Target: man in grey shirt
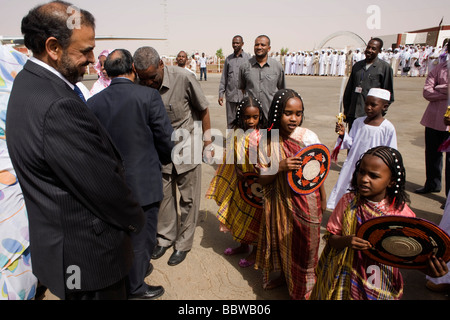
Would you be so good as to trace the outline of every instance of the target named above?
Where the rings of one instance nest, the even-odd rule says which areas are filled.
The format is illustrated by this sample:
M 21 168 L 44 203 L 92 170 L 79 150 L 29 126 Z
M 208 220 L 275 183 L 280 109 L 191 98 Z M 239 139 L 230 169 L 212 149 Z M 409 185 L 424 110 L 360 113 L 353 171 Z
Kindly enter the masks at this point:
M 210 119 L 207 100 L 199 83 L 191 72 L 177 66 L 165 66 L 156 50 L 151 47 L 141 47 L 134 53 L 134 61 L 140 84 L 157 89 L 160 94 L 174 131 L 175 148 L 172 152 L 172 162 L 162 167 L 163 196 L 158 217 L 157 236 L 158 243 L 153 252 L 152 259 L 159 259 L 169 247 L 173 246 L 174 250 L 168 261 L 169 265 L 173 266 L 182 262 L 192 247 L 196 225 L 198 220 L 201 195 L 201 179 L 202 143 L 204 152 L 213 154 L 213 148 L 210 137 Z M 177 207 L 177 189 L 180 195 L 179 204 Z M 201 127 L 196 127 L 195 122 L 201 123 Z M 206 134 L 202 142 L 202 134 Z
M 285 88 L 285 80 L 284 71 L 281 64 L 273 58 L 269 58 L 268 54 L 271 48 L 270 45 L 270 38 L 265 35 L 260 35 L 255 40 L 254 51 L 255 55 L 247 62 L 241 65 L 240 70 L 240 81 L 239 88 L 243 91 L 245 95 L 250 94 L 261 102 L 265 117 L 268 118 L 268 113 L 273 97 L 278 90 Z
M 218 102 L 220 106 L 223 106 L 223 99 L 225 95 L 226 103 L 227 128 L 231 129 L 231 123 L 234 121 L 238 104 L 243 98 L 243 94 L 241 90 L 239 90 L 239 69 L 242 64 L 250 59 L 250 55 L 244 52 L 242 48 L 244 44 L 242 36 L 237 35 L 232 38 L 232 45 L 234 53 L 229 55 L 225 60 L 219 87 L 219 95 Z

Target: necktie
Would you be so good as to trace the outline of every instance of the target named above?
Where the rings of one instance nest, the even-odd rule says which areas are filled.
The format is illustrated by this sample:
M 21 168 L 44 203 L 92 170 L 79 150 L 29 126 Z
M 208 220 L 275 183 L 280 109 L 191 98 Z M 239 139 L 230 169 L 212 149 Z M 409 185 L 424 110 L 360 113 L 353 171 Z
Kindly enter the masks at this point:
M 83 102 L 86 103 L 86 100 L 83 94 L 80 89 L 76 84 L 74 87 L 74 90 Z

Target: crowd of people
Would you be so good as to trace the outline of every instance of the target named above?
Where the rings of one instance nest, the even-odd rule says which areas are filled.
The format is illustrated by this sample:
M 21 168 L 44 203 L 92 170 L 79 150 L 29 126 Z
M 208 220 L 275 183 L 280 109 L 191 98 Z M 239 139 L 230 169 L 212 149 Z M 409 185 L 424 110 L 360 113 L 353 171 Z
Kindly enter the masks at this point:
M 307 51 L 289 52 L 285 55 L 281 55 L 277 52 L 271 56 L 279 61 L 283 66 L 286 75 L 333 76 L 348 76 L 354 64 L 357 62 L 365 59 L 365 52 L 359 48 L 353 50 L 348 50 L 324 49 L 313 51 Z M 439 46 L 436 47 L 428 45 L 424 46 L 418 45 L 399 45 L 398 48 L 383 48 L 379 54 L 379 58 L 389 64 L 393 70 L 395 76 L 425 77 L 439 62 L 439 58 L 445 52 L 445 47 Z
M 22 250 L 16 250 L 5 267 L 13 274 L 12 262 L 16 260 L 21 272 L 14 283 L 7 282 L 2 270 L 3 295 L 12 299 L 33 299 L 39 287 L 47 288 L 59 298 L 71 300 L 155 299 L 164 294 L 164 288 L 144 281 L 153 271 L 152 259 L 160 259 L 173 247 L 167 263 L 170 267 L 182 263 L 192 249 L 201 198 L 201 162 L 197 161 L 198 154 L 208 164 L 215 156 L 208 102 L 198 81 L 207 81 L 206 63 L 200 63 L 200 79 L 189 69 L 186 51 L 179 51 L 176 66 L 167 66 L 153 47 L 144 46 L 131 53 L 125 49 L 103 51 L 97 58 L 98 80 L 89 92 L 81 83 L 87 65 L 95 62 L 95 18 L 88 11 L 80 9 L 81 28 L 69 29 L 66 23 L 69 2 L 54 1 L 31 9 L 22 22 L 25 45 L 33 54 L 14 78 L 8 104 L 6 144 L 0 144 L 9 175 L 0 176 L 4 185 L 16 188 L 5 200 L 15 198 L 22 190 L 23 198 L 14 216 L 22 220 L 10 230 L 3 252 L 12 252 L 10 243 L 20 242 Z M 395 127 L 384 117 L 394 99 L 392 62 L 383 58 L 383 40 L 371 38 L 359 61 L 341 51 L 342 61 L 351 60 L 351 69 L 337 58 L 334 63 L 320 65 L 320 54 L 315 52 L 318 64 L 303 64 L 299 69 L 270 56 L 271 42 L 267 35 L 259 35 L 254 42 L 254 55 L 243 53 L 243 37 L 237 34 L 232 40 L 233 53 L 226 58 L 218 92 L 218 105 L 226 104 L 227 123 L 231 136 L 205 197 L 217 202 L 220 231 L 229 232 L 239 245 L 225 250 L 224 255 L 249 254 L 238 263 L 241 268 L 253 267 L 262 271 L 264 288 L 268 290 L 286 284 L 291 298 L 296 300 L 317 299 L 402 299 L 403 283 L 399 269 L 370 259 L 361 252 L 373 248 L 371 243 L 354 235 L 359 225 L 372 218 L 387 215 L 415 216 L 409 207 L 403 159 L 397 148 Z M 300 93 L 286 87 L 285 74 L 315 74 L 319 75 L 349 75 L 349 80 L 343 96 L 345 123 L 336 123 L 336 150 L 350 149 L 340 177 L 328 201 L 323 183 L 308 193 L 296 193 L 289 187 L 287 173 L 302 168 L 302 160 L 296 156 L 305 147 L 322 144 L 318 134 L 302 126 L 306 110 Z M 424 96 L 438 112 L 434 113 L 436 122 L 450 124 L 450 117 L 444 118 L 448 96 L 448 45 L 446 41 L 436 66 L 428 70 Z M 448 265 L 442 258 L 431 255 L 420 271 L 427 275 L 430 288 L 449 290 Z M 323 212 L 327 207 L 332 210 L 324 238 L 327 246 L 319 256 L 320 229 Z M 428 180 L 419 193 L 436 192 L 440 187 L 440 172 Z M 378 265 L 380 274 L 375 286 L 368 266 Z M 200 133 L 203 145 L 199 147 L 184 135 L 192 137 Z M 448 230 L 449 204 L 440 225 Z M 434 155 L 432 166 L 442 163 L 442 150 L 435 150 L 441 157 Z M 427 130 L 443 131 L 424 122 Z M 249 189 L 242 193 L 242 184 Z

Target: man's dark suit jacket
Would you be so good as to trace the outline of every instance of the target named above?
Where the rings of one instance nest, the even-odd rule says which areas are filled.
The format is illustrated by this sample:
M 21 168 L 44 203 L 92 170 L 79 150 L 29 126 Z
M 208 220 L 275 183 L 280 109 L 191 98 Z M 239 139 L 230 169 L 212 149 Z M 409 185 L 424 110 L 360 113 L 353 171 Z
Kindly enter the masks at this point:
M 91 97 L 88 101 L 88 106 L 94 113 L 107 130 L 122 156 L 124 160 L 126 179 L 134 195 L 142 206 L 161 201 L 163 197 L 162 184 L 161 164 L 171 163 L 171 153 L 173 146 L 171 139 L 173 130 L 160 95 L 157 90 L 136 84 L 125 78 L 114 78 L 109 87 Z
M 365 70 L 366 64 L 365 60 L 358 61 L 353 67 L 353 68 L 345 89 L 343 99 L 343 103 L 344 113 L 347 118 L 358 118 L 366 115 L 365 110 L 365 100 L 370 89 L 373 88 L 378 88 L 385 89 L 391 92 L 391 98 L 390 103 L 394 103 L 393 75 L 393 71 L 388 63 L 378 58 L 377 57 L 367 71 Z M 356 87 L 361 87 L 362 89 L 361 93 L 354 92 Z
M 30 248 L 34 275 L 58 297 L 65 299 L 66 283 L 82 291 L 93 291 L 108 287 L 126 276 L 132 264 L 133 254 L 130 232 L 140 232 L 144 223 L 144 213 L 125 182 L 124 170 L 121 157 L 107 133 L 94 115 L 70 87 L 61 79 L 36 63 L 28 61 L 14 82 L 8 106 L 6 126 L 8 149 L 22 188 L 29 218 Z

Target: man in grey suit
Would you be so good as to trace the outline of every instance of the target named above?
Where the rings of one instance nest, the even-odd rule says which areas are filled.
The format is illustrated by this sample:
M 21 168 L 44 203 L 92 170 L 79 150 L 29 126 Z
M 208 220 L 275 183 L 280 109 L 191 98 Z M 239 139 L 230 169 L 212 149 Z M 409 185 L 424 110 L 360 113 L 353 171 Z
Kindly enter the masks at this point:
M 75 84 L 81 80 L 88 64 L 94 62 L 93 50 L 95 45 L 95 19 L 88 11 L 78 9 L 79 25 L 69 29 L 67 25 L 74 7 L 65 2 L 55 1 L 34 8 L 21 20 L 25 44 L 33 53 L 33 57 L 26 64 L 15 80 L 9 101 L 6 121 L 7 143 L 13 165 L 22 188 L 29 218 L 30 248 L 34 275 L 54 294 L 62 299 L 126 299 L 126 279 L 133 261 L 133 251 L 131 235 L 140 231 L 145 223 L 143 210 L 127 185 L 121 156 L 105 130 L 83 101 Z
M 220 83 L 219 88 L 219 95 L 218 102 L 220 106 L 223 106 L 223 100 L 225 95 L 226 103 L 227 129 L 232 129 L 232 122 L 235 120 L 237 107 L 243 98 L 243 94 L 239 87 L 239 71 L 240 65 L 249 60 L 250 55 L 243 51 L 243 47 L 244 43 L 241 35 L 235 35 L 232 40 L 233 53 L 228 56 L 225 60 Z
M 163 286 L 149 286 L 144 280 L 152 267 L 150 261 L 156 241 L 158 214 L 160 202 L 163 198 L 161 164 L 170 164 L 173 145 L 171 138 L 173 130 L 159 92 L 155 89 L 135 84 L 136 74 L 131 53 L 124 49 L 117 49 L 110 53 L 105 62 L 105 69 L 112 80 L 110 86 L 88 100 L 88 106 L 94 113 L 107 130 L 124 159 L 125 172 L 127 182 L 145 212 L 147 221 L 146 225 L 138 235 L 132 237 L 135 259 L 129 276 L 130 298 L 135 299 L 155 299 L 164 293 Z

